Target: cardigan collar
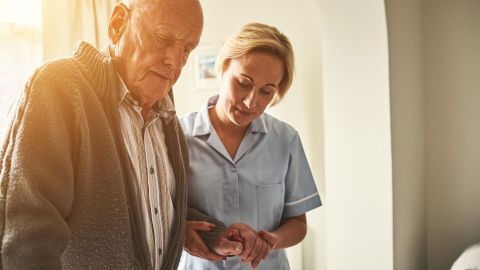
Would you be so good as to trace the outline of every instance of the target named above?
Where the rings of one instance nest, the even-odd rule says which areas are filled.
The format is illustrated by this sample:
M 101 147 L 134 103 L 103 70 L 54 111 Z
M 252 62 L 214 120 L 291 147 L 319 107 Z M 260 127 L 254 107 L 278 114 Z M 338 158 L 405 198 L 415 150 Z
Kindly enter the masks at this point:
M 119 87 L 119 83 L 115 66 L 113 60 L 104 53 L 101 52 L 87 42 L 82 42 L 74 49 L 73 59 L 77 62 L 79 67 L 86 78 L 92 85 L 99 97 L 111 97 L 112 94 L 118 97 L 120 91 L 116 91 Z

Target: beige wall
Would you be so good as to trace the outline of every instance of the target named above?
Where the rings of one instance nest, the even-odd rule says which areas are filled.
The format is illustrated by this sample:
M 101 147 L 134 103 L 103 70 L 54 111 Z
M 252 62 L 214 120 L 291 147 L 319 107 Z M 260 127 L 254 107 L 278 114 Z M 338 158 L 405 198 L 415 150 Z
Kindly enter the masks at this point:
M 480 144 L 476 143 L 480 134 L 479 116 L 480 56 L 478 49 L 480 45 L 480 1 L 455 1 L 417 0 L 401 1 L 389 0 L 387 4 L 389 32 L 392 115 L 392 145 L 393 149 L 395 269 L 423 269 L 436 270 L 449 269 L 456 258 L 466 247 L 480 240 L 480 196 L 479 165 Z
M 455 258 L 469 245 L 480 240 L 480 125 L 480 1 L 470 0 L 449 1 L 425 0 L 425 64 L 424 71 L 426 83 L 425 91 L 427 119 L 426 143 L 427 147 L 427 213 L 428 269 L 433 270 L 449 269 Z
M 348 1 L 318 0 L 322 25 L 322 38 L 324 81 L 324 97 L 325 169 L 327 244 L 327 269 L 332 270 L 362 269 L 377 270 L 386 270 L 393 269 L 392 200 L 390 122 L 388 49 L 384 2 L 380 0 Z
M 107 28 L 110 16 L 115 0 L 42 0 L 43 22 L 43 28 L 44 50 L 43 55 L 45 60 L 49 60 L 57 58 L 67 57 L 71 55 L 75 46 L 81 41 L 86 41 L 97 48 L 101 49 L 108 44 Z
M 277 27 L 289 37 L 293 45 L 296 57 L 296 69 L 294 82 L 292 87 L 283 101 L 268 111 L 273 115 L 291 124 L 298 130 L 306 151 L 308 159 L 322 197 L 324 199 L 323 170 L 323 160 L 322 81 L 322 63 L 320 29 L 320 17 L 315 0 L 306 0 L 295 3 L 289 0 L 256 1 L 252 0 L 239 1 L 207 0 L 202 2 L 205 20 L 204 30 L 200 46 L 221 45 L 227 36 L 244 24 L 251 21 L 256 21 L 271 24 Z M 309 231 L 307 237 L 301 246 L 288 250 L 292 269 L 325 269 L 325 207 L 321 207 L 307 214 Z M 177 110 L 180 117 L 189 112 L 199 110 L 209 97 L 217 93 L 218 89 L 200 90 L 194 88 L 193 75 L 193 61 L 194 55 L 192 55 L 174 89 Z
M 71 55 L 73 49 L 73 45 L 71 41 L 71 34 L 69 26 L 70 18 L 70 14 L 69 1 L 59 0 L 42 0 L 43 20 L 43 25 L 44 31 L 43 36 L 44 44 L 43 48 L 44 50 L 43 55 L 45 60 L 50 60 L 56 58 L 65 57 Z
M 425 131 L 423 56 L 423 0 L 388 0 L 386 3 L 389 43 L 390 79 L 392 138 L 393 180 L 394 264 L 394 270 L 426 270 L 426 185 L 425 162 L 425 145 L 424 141 Z

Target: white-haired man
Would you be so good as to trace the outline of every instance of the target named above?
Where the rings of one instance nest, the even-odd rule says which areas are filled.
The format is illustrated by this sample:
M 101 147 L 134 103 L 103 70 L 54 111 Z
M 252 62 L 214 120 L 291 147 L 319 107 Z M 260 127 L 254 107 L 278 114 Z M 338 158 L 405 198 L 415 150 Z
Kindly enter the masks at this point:
M 186 211 L 186 184 L 188 163 L 185 142 L 175 111 L 170 90 L 178 78 L 189 54 L 198 45 L 203 25 L 202 9 L 198 0 L 138 0 L 118 3 L 114 8 L 108 27 L 110 43 L 107 50 L 101 52 L 86 43 L 81 43 L 70 58 L 48 62 L 34 72 L 16 106 L 1 147 L 0 233 L 0 269 L 176 269 L 183 246 Z

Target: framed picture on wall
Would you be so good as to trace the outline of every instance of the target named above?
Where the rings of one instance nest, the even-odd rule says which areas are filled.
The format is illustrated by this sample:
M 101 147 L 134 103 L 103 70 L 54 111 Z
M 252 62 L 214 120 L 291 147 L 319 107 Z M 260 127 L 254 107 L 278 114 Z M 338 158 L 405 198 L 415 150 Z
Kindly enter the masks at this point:
M 215 69 L 215 64 L 218 53 L 220 49 L 220 45 L 204 45 L 197 48 L 194 54 L 194 83 L 195 89 L 199 90 L 204 89 L 215 89 L 219 87 L 219 83 Z

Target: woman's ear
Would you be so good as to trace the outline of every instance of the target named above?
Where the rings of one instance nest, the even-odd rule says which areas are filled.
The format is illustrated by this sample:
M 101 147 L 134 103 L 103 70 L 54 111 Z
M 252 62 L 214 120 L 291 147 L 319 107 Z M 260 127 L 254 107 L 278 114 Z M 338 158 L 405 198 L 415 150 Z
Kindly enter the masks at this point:
M 129 14 L 130 10 L 129 9 L 125 4 L 121 3 L 120 3 L 115 6 L 110 19 L 108 28 L 108 32 L 109 38 L 112 44 L 116 44 L 120 39 L 124 31 L 129 18 Z

